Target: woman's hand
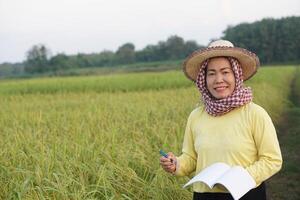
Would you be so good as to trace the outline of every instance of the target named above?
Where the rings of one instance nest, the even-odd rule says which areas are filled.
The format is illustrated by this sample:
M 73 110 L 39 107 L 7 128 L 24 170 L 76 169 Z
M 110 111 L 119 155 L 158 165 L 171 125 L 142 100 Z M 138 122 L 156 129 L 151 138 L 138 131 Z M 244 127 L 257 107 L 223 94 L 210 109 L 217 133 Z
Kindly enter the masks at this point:
M 176 171 L 176 166 L 177 160 L 175 156 L 172 152 L 168 152 L 168 154 L 167 152 L 168 158 L 163 157 L 165 156 L 160 157 L 160 164 L 165 171 L 169 173 L 173 173 L 172 174 Z

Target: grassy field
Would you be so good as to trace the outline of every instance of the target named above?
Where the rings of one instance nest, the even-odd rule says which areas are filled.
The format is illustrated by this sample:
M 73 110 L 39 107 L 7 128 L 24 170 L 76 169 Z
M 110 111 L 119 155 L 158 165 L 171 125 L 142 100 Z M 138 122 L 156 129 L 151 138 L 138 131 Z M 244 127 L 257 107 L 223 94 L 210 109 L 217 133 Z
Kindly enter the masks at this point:
M 185 79 L 182 72 L 143 73 L 101 76 L 62 78 L 51 78 L 20 80 L 4 80 L 0 82 L 0 147 L 0 199 L 191 199 L 191 191 L 180 188 L 189 179 L 173 177 L 167 174 L 159 167 L 159 149 L 171 150 L 178 154 L 180 153 L 186 120 L 189 114 L 199 103 L 199 94 L 191 82 Z M 281 117 L 286 107 L 290 105 L 288 98 L 291 92 L 290 87 L 295 71 L 295 67 L 269 68 L 261 68 L 258 75 L 248 83 L 253 89 L 255 96 L 255 101 L 264 107 L 269 112 L 276 124 L 282 121 Z M 283 192 L 284 187 L 272 192 Z
M 283 169 L 269 181 L 270 191 L 282 191 L 280 192 L 270 192 L 270 200 L 276 199 L 295 200 L 300 198 L 300 191 L 299 187 L 300 183 L 300 158 L 299 154 L 300 150 L 300 92 L 300 68 L 298 68 L 292 81 L 290 97 L 291 103 L 285 110 L 283 114 L 281 123 L 277 126 L 278 134 L 282 151 L 284 161 L 283 164 Z
M 123 74 L 118 74 L 103 76 L 89 76 L 67 77 L 42 78 L 28 79 L 4 80 L 0 81 L 0 95 L 25 94 L 42 94 L 65 93 L 95 92 L 99 93 L 106 92 L 120 92 L 141 91 L 150 90 L 173 89 L 192 86 L 192 83 L 182 76 L 182 72 L 176 71 L 170 71 L 168 72 L 137 73 Z
M 24 66 L 18 66 L 20 67 L 15 66 L 3 65 L 0 64 L 0 79 L 8 79 L 12 78 L 16 79 L 21 78 L 31 78 L 42 77 L 65 76 L 80 76 L 99 75 L 120 73 L 150 72 L 153 71 L 159 72 L 161 71 L 172 70 L 180 70 L 183 62 L 183 60 L 170 60 L 168 61 L 145 62 L 141 62 L 123 65 L 94 67 L 75 68 L 58 70 L 59 71 L 53 71 L 31 74 L 33 73 L 26 73 L 24 70 Z

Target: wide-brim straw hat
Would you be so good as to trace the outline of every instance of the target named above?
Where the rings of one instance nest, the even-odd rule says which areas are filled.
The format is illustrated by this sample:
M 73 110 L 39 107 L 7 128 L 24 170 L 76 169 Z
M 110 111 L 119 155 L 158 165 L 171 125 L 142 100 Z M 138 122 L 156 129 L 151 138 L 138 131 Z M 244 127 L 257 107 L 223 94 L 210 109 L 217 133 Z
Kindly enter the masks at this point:
M 207 48 L 199 50 L 194 52 L 189 56 L 188 56 L 183 65 L 183 70 L 186 76 L 193 81 L 196 81 L 197 76 L 200 68 L 205 60 L 215 57 L 233 57 L 237 59 L 240 63 L 242 68 L 243 78 L 244 81 L 249 79 L 256 73 L 258 68 L 260 65 L 259 59 L 255 54 L 248 50 L 242 48 L 236 47 L 229 41 L 225 40 L 218 40 L 209 44 Z

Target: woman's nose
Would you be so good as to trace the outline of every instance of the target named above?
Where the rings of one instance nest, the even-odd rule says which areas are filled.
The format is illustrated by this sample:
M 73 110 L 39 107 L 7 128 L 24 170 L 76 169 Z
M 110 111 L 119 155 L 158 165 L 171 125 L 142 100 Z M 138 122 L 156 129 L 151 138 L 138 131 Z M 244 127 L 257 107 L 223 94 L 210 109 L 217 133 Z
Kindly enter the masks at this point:
M 218 83 L 223 82 L 223 76 L 220 74 L 216 74 L 216 77 L 215 82 Z

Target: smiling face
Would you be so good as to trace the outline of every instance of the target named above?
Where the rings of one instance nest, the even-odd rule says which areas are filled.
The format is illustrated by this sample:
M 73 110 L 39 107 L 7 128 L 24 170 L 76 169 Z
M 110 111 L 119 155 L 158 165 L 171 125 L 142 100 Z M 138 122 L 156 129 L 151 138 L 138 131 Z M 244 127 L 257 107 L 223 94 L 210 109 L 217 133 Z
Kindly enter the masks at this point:
M 206 82 L 207 88 L 211 95 L 215 97 L 217 99 L 222 99 L 227 97 L 231 95 L 233 92 L 235 88 L 235 78 L 229 60 L 223 57 L 217 57 L 215 58 L 211 58 L 208 63 L 206 74 Z

